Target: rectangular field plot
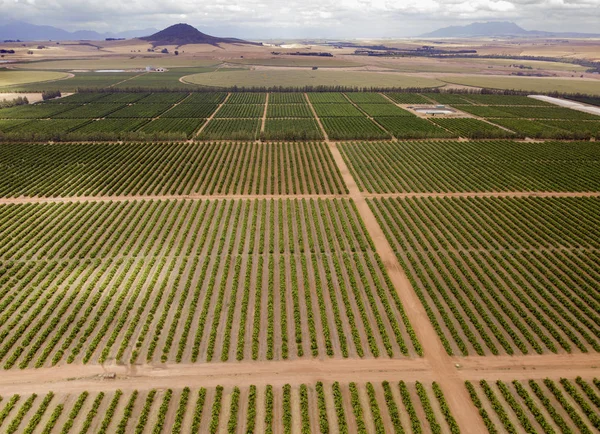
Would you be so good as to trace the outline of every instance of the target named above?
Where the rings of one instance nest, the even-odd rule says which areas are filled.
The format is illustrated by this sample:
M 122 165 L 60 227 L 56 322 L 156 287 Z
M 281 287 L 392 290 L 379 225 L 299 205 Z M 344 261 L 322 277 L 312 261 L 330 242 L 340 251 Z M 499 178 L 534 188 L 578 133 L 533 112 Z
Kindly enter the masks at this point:
M 87 432 L 132 433 L 168 432 L 185 433 L 291 433 L 293 427 L 301 428 L 303 433 L 348 433 L 350 427 L 357 427 L 359 432 L 378 432 L 375 427 L 392 427 L 397 432 L 459 432 L 441 387 L 436 383 L 394 381 L 351 383 L 338 383 L 335 377 L 324 382 L 298 384 L 221 386 L 212 382 L 211 386 L 179 389 L 161 381 L 156 389 L 87 391 L 80 394 L 60 392 L 36 395 L 7 395 L 5 408 L 10 409 L 1 426 L 9 432 L 32 432 L 37 428 L 39 432 L 54 434 L 79 431 L 79 427 L 86 427 Z
M 350 103 L 346 101 L 345 103 L 333 104 L 313 104 L 316 113 L 320 118 L 327 117 L 364 117 L 360 110 Z
M 315 93 L 307 93 L 309 99 L 312 104 L 329 103 L 348 103 L 348 101 L 343 94 L 339 93 L 331 92 L 319 92 Z
M 218 106 L 217 104 L 178 104 L 160 116 L 163 118 L 209 118 L 214 112 Z
M 503 110 L 506 107 L 480 106 L 460 106 L 459 110 L 479 117 L 488 118 L 517 118 L 517 115 Z M 528 108 L 530 114 L 534 111 L 530 108 Z
M 170 105 L 178 103 L 187 99 L 190 93 L 178 93 L 166 92 L 164 93 L 153 93 L 138 101 L 139 103 L 144 104 L 166 104 Z
M 313 114 L 308 105 L 304 104 L 286 104 L 272 105 L 269 103 L 267 110 L 267 118 L 314 118 Z
M 17 127 L 21 125 L 26 124 L 31 122 L 31 120 L 27 119 L 0 119 L 0 132 L 5 133 L 10 131 L 16 127 Z
M 553 125 L 551 120 L 539 120 L 517 119 L 491 119 L 489 121 L 515 132 L 518 136 L 523 137 L 538 138 L 542 139 L 547 138 L 554 138 L 559 139 L 572 137 L 574 134 L 565 129 Z M 571 121 L 562 121 L 566 123 Z
M 261 128 L 261 119 L 216 119 L 212 118 L 198 136 L 198 140 L 256 140 Z
M 253 104 L 252 105 L 246 104 L 233 104 L 225 103 L 219 110 L 215 115 L 215 118 L 262 118 L 264 113 L 265 105 Z
M 600 116 L 595 115 L 563 107 L 538 107 L 534 108 L 524 107 L 501 107 L 502 111 L 513 115 L 520 118 L 541 119 L 553 119 L 586 120 L 600 120 Z
M 182 104 L 219 104 L 223 102 L 227 96 L 227 94 L 222 92 L 194 92 L 188 97 L 182 101 Z
M 58 119 L 60 118 L 65 119 L 91 119 L 102 118 L 124 107 L 127 108 L 124 104 L 110 103 L 89 103 L 89 104 L 78 106 L 69 104 L 70 110 L 64 111 L 52 116 L 53 118 Z
M 45 119 L 43 120 L 36 120 L 30 123 L 22 124 L 11 129 L 11 133 L 30 133 L 34 135 L 39 134 L 45 137 L 50 137 L 54 133 L 61 134 L 70 132 L 90 122 L 89 120 L 79 119 Z
M 447 93 L 424 93 L 423 95 L 432 100 L 436 102 L 441 104 L 460 105 L 472 105 L 472 102 L 467 99 L 469 95 L 463 95 Z
M 543 106 L 552 107 L 550 103 L 525 96 L 511 95 L 485 94 L 466 94 L 461 97 L 477 104 L 495 106 Z
M 598 271 L 600 240 L 600 198 L 497 198 L 439 198 L 370 200 L 370 204 L 376 216 L 448 353 L 459 355 L 562 353 L 600 351 L 600 275 Z
M 107 97 L 109 94 L 97 92 L 91 92 L 87 93 L 75 93 L 71 95 L 64 97 L 52 99 L 47 101 L 43 102 L 44 105 L 49 104 L 81 104 L 88 103 L 94 101 L 98 101 L 103 98 Z
M 127 104 L 134 103 L 147 97 L 151 94 L 147 93 L 132 93 L 121 92 L 117 93 L 109 93 L 102 97 L 102 103 L 118 103 Z
M 269 94 L 269 102 L 268 100 L 269 105 L 274 104 L 272 105 L 285 104 L 306 104 L 307 101 L 303 93 L 283 93 L 273 92 Z
M 404 110 L 388 102 L 384 104 L 372 104 L 362 103 L 358 104 L 359 108 L 363 110 L 368 115 L 372 117 L 401 117 L 405 116 L 410 117 L 415 116 L 407 110 Z
M 456 136 L 461 137 L 477 139 L 478 138 L 505 138 L 513 136 L 514 134 L 508 131 L 502 129 L 497 126 L 488 123 L 478 119 L 468 118 L 431 118 L 430 120 L 436 124 L 455 134 Z
M 600 121 L 575 121 L 553 120 L 540 120 L 539 122 L 550 127 L 569 131 L 575 135 L 580 135 L 584 137 L 595 137 L 596 139 L 600 139 Z
M 5 369 L 72 363 L 135 362 L 179 362 L 295 359 L 301 357 L 412 357 L 422 353 L 397 292 L 392 285 L 351 200 L 308 200 L 147 201 L 66 203 L 0 206 L 0 256 L 5 260 L 0 267 L 4 277 L 0 282 L 2 313 L 0 317 L 0 362 Z
M 242 104 L 247 105 L 251 104 L 264 105 L 266 102 L 266 93 L 234 93 L 236 92 L 230 94 L 227 100 L 227 104 Z
M 376 93 L 349 92 L 345 94 L 353 103 L 360 104 L 389 104 L 389 100 L 380 94 Z
M 167 134 L 172 133 L 181 134 L 188 138 L 190 138 L 193 134 L 199 130 L 202 125 L 206 122 L 205 119 L 167 118 L 162 118 L 153 120 L 142 127 L 139 131 L 143 133 L 147 133 L 151 134 L 156 133 Z
M 265 123 L 265 130 L 260 137 L 266 140 L 283 140 L 288 141 L 305 140 L 316 140 L 323 139 L 323 134 L 315 119 L 267 119 Z
M 433 102 L 422 95 L 413 93 L 386 93 L 385 95 L 396 103 L 401 104 L 430 104 Z
M 35 105 L 24 105 L 15 107 L 0 109 L 0 119 L 42 119 L 49 118 L 63 112 L 71 110 L 76 105 L 64 104 L 37 104 Z
M 129 105 L 119 110 L 113 112 L 106 117 L 113 118 L 152 118 L 157 117 L 171 108 L 172 104 L 145 104 L 139 103 L 137 104 Z
M 376 124 L 369 119 L 364 117 L 331 117 L 329 118 L 320 118 L 323 126 L 329 138 L 335 140 L 353 140 L 351 139 L 364 140 L 390 138 L 389 134 Z
M 518 380 L 510 382 L 495 381 L 466 382 L 466 387 L 489 432 L 553 432 L 592 433 L 600 429 L 600 380 L 578 378 L 572 379 L 551 379 L 522 381 Z
M 448 132 L 425 119 L 419 118 L 409 113 L 409 116 L 395 117 L 376 117 L 375 121 L 397 138 L 432 138 L 447 137 L 452 136 Z
M 77 133 L 85 134 L 102 133 L 119 133 L 136 131 L 143 125 L 150 121 L 149 119 L 99 119 L 101 120 L 92 121 L 76 129 Z
M 94 143 L 90 144 L 0 144 L 0 197 L 35 196 L 66 196 L 191 194 L 289 194 L 293 193 L 326 194 L 341 194 L 347 192 L 329 150 L 324 143 L 279 144 L 171 143 L 119 144 Z
M 600 187 L 600 174 L 597 168 L 600 161 L 600 146 L 595 142 L 555 142 L 533 143 L 506 141 L 457 142 L 453 141 L 424 141 L 416 142 L 397 142 L 340 144 L 340 149 L 360 189 L 372 193 L 415 192 L 527 191 L 598 191 Z

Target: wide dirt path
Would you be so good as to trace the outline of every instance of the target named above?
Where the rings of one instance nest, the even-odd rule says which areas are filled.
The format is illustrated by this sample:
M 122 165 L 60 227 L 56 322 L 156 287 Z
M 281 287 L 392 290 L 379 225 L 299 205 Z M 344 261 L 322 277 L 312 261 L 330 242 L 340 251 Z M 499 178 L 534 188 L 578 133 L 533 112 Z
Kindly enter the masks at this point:
M 484 197 L 600 197 L 600 192 L 518 192 L 465 192 L 443 193 L 364 193 L 356 192 L 349 194 L 294 194 L 290 195 L 280 194 L 218 194 L 214 195 L 194 194 L 170 195 L 141 195 L 119 196 L 81 196 L 59 197 L 32 197 L 0 198 L 0 205 L 13 204 L 44 203 L 91 202 L 117 202 L 141 200 L 218 200 L 229 199 L 233 200 L 308 199 L 330 199 L 351 198 L 355 199 L 362 198 L 368 199 L 387 198 L 405 198 Z M 330 143 L 330 147 L 336 145 Z
M 274 361 L 183 364 L 119 365 L 65 365 L 48 368 L 4 371 L 0 377 L 0 389 L 3 394 L 60 392 L 76 393 L 84 390 L 95 391 L 165 388 L 232 386 L 267 385 L 282 386 L 287 383 L 292 385 L 313 384 L 318 381 L 346 383 L 359 380 L 363 382 L 403 381 L 440 382 L 439 369 L 431 363 L 431 357 L 406 359 L 309 359 L 289 361 Z M 447 357 L 448 371 L 452 370 L 452 380 L 462 384 L 465 380 L 476 381 L 483 379 L 491 381 L 502 380 L 506 381 L 566 377 L 577 375 L 587 378 L 598 376 L 600 372 L 600 354 L 475 357 Z
M 345 162 L 335 142 L 328 141 L 335 162 L 340 170 L 342 177 L 348 188 L 350 197 L 354 200 L 361 216 L 390 277 L 403 303 L 410 321 L 424 350 L 424 361 L 431 366 L 433 378 L 442 386 L 452 412 L 463 432 L 468 433 L 480 433 L 486 430 L 482 420 L 472 403 L 464 384 L 443 346 L 426 314 L 425 310 L 409 282 L 364 196 L 360 191 Z

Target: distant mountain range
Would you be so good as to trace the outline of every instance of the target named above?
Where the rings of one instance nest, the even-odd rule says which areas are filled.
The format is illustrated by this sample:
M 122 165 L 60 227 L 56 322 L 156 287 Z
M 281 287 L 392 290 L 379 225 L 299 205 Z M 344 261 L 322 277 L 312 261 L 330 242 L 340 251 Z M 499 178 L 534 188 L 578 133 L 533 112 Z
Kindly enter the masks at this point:
M 216 46 L 221 43 L 240 44 L 263 45 L 259 43 L 256 43 L 234 38 L 224 38 L 216 37 L 205 34 L 188 24 L 180 23 L 169 27 L 152 35 L 139 38 L 150 42 L 154 45 L 174 45 L 178 46 L 190 44 L 208 44 Z
M 108 38 L 134 38 L 151 34 L 156 32 L 157 30 L 153 28 L 120 32 L 100 33 L 93 31 L 84 30 L 71 32 L 58 28 L 50 26 L 43 26 L 35 25 L 23 22 L 11 21 L 0 26 L 0 41 L 7 40 L 36 41 L 43 41 L 90 40 L 99 41 Z
M 567 38 L 586 37 L 598 37 L 600 34 L 577 33 L 571 32 L 553 32 L 530 30 L 526 30 L 512 22 L 503 22 L 495 21 L 493 22 L 478 22 L 463 26 L 453 26 L 442 28 L 432 32 L 421 35 L 419 37 L 430 38 L 444 38 L 448 37 L 459 38 L 484 37 L 510 36 L 543 37 L 563 37 Z

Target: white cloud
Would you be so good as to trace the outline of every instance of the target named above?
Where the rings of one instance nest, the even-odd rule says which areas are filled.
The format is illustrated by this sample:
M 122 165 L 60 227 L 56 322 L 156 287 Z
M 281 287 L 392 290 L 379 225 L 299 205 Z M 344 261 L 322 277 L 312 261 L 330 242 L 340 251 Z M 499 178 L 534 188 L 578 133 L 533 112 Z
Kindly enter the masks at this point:
M 516 20 L 518 24 L 527 23 L 530 29 L 597 32 L 600 19 L 600 0 L 346 0 L 228 0 L 213 0 L 209 2 L 189 0 L 0 0 L 0 7 L 4 17 L 39 24 L 54 25 L 72 30 L 89 29 L 104 31 L 152 27 L 161 28 L 183 20 L 202 29 L 212 29 L 224 34 L 235 32 L 234 36 L 263 37 L 279 33 L 287 37 L 290 32 L 297 36 L 366 37 L 414 35 L 446 25 L 464 24 L 476 20 Z

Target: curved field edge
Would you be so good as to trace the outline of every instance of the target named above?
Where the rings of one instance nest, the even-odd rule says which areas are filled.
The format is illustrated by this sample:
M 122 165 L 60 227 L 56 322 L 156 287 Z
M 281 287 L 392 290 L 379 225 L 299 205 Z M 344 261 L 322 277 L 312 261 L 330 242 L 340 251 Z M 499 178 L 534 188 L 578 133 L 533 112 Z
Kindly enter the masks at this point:
M 274 87 L 281 86 L 285 87 L 308 86 L 317 86 L 321 85 L 332 86 L 336 85 L 345 86 L 368 87 L 372 86 L 383 87 L 442 87 L 443 83 L 435 79 L 409 76 L 393 73 L 382 73 L 347 71 L 313 70 L 294 70 L 290 71 L 268 70 L 238 71 L 221 71 L 190 75 L 182 78 L 182 82 L 189 84 L 203 85 L 211 87 L 219 87 L 242 86 L 248 87 L 257 86 Z
M 73 74 L 64 72 L 50 71 L 26 71 L 7 70 L 3 71 L 0 71 L 0 87 L 8 87 L 28 84 L 52 82 L 67 79 L 73 77 Z

